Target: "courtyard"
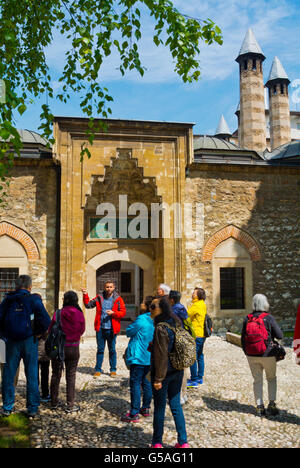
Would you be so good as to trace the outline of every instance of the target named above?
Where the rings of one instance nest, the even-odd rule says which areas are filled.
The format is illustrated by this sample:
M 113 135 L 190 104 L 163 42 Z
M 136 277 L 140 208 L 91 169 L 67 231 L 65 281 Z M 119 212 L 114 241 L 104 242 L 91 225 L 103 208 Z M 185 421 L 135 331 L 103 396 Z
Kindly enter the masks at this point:
M 204 384 L 195 389 L 188 389 L 188 401 L 184 407 L 189 439 L 191 448 L 249 448 L 253 447 L 270 448 L 300 448 L 300 369 L 295 363 L 292 350 L 287 348 L 287 359 L 278 364 L 278 407 L 282 410 L 279 418 L 257 418 L 253 404 L 252 380 L 247 361 L 240 348 L 228 343 L 221 338 L 213 336 L 206 341 L 205 350 L 206 372 Z M 151 444 L 152 428 L 152 418 L 144 418 L 138 423 L 132 424 L 121 423 L 120 418 L 129 408 L 129 388 L 128 373 L 122 358 L 128 340 L 124 335 L 117 338 L 118 360 L 118 376 L 113 380 L 109 375 L 107 355 L 103 366 L 107 374 L 97 379 L 92 378 L 96 349 L 94 339 L 87 339 L 81 346 L 81 356 L 77 376 L 77 398 L 81 411 L 75 414 L 65 414 L 63 407 L 53 413 L 47 405 L 41 405 L 39 416 L 31 422 L 31 443 L 34 448 L 146 448 Z M 173 447 L 176 442 L 175 429 L 172 416 L 168 408 L 166 415 L 165 425 L 164 446 L 168 448 Z M 25 382 L 22 368 L 17 390 L 16 411 L 25 410 Z M 61 387 L 61 402 L 65 404 L 65 384 L 63 375 Z M 265 385 L 265 395 L 267 404 L 267 389 Z

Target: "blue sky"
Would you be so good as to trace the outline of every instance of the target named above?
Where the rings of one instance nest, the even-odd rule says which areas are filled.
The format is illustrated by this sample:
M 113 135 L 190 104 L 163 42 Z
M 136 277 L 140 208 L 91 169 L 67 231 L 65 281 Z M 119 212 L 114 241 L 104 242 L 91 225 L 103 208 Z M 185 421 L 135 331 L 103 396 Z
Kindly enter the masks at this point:
M 163 47 L 157 48 L 152 42 L 152 24 L 148 16 L 144 20 L 143 38 L 141 42 L 141 56 L 143 64 L 147 69 L 143 78 L 132 72 L 123 79 L 117 69 L 117 56 L 110 56 L 100 76 L 102 84 L 107 87 L 114 98 L 112 105 L 112 118 L 190 122 L 196 123 L 194 133 L 214 134 L 220 117 L 223 113 L 232 132 L 238 127 L 235 113 L 239 100 L 239 86 L 238 65 L 235 61 L 248 27 L 252 28 L 267 59 L 264 64 L 264 74 L 266 82 L 275 54 L 279 57 L 291 81 L 300 80 L 300 4 L 299 0 L 225 0 L 173 0 L 174 5 L 183 13 L 202 19 L 210 18 L 223 30 L 224 42 L 223 46 L 215 45 L 209 46 L 203 45 L 200 56 L 202 76 L 199 82 L 191 85 L 183 84 L 173 70 L 172 59 L 169 52 Z M 54 86 L 59 72 L 63 68 L 64 55 L 68 48 L 68 43 L 55 35 L 53 44 L 46 51 Z M 17 127 L 38 131 L 40 107 L 47 99 L 43 97 L 38 101 L 29 107 L 28 111 L 16 120 Z M 55 116 L 82 116 L 78 98 L 74 97 L 67 105 L 51 100 L 51 109 Z M 300 104 L 291 103 L 291 109 L 300 111 Z

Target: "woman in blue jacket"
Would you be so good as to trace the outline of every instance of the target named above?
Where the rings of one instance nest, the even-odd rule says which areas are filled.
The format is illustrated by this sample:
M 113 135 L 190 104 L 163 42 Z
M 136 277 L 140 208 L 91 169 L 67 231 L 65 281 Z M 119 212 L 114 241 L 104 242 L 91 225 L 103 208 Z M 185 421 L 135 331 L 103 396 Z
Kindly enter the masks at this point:
M 152 389 L 150 381 L 146 377 L 150 370 L 150 366 L 151 354 L 148 350 L 149 344 L 153 341 L 154 329 L 153 321 L 149 312 L 147 312 L 138 316 L 136 320 L 126 328 L 126 334 L 130 339 L 126 354 L 126 358 L 127 362 L 130 367 L 130 384 L 131 406 L 130 412 L 120 419 L 124 422 L 138 422 L 140 417 L 139 414 L 145 417 L 150 416 L 150 406 L 152 398 Z M 141 387 L 143 391 L 143 403 L 141 408 Z

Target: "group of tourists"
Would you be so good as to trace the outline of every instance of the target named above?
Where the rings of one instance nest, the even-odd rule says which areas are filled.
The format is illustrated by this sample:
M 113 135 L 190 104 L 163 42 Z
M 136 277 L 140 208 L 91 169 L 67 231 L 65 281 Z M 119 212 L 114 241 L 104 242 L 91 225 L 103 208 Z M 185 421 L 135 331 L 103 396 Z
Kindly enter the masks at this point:
M 174 419 L 178 437 L 177 447 L 183 448 L 188 447 L 185 421 L 182 406 L 187 400 L 186 387 L 203 384 L 204 368 L 203 348 L 205 339 L 204 334 L 204 322 L 206 314 L 205 293 L 203 289 L 197 287 L 193 293 L 193 303 L 189 311 L 180 303 L 181 295 L 179 291 L 172 291 L 167 284 L 160 284 L 157 289 L 156 295 L 146 297 L 140 308 L 140 313 L 136 320 L 126 328 L 126 333 L 130 340 L 124 356 L 126 364 L 130 372 L 130 411 L 125 415 L 121 417 L 121 421 L 128 423 L 140 421 L 141 417 L 149 417 L 152 399 L 154 404 L 153 425 L 153 436 L 152 447 L 162 447 L 162 442 L 166 405 L 168 400 Z M 110 375 L 113 379 L 117 374 L 116 338 L 121 329 L 120 320 L 125 317 L 126 311 L 124 300 L 116 293 L 115 284 L 111 281 L 107 281 L 104 287 L 104 291 L 91 300 L 86 289 L 82 289 L 83 295 L 83 301 L 87 309 L 96 308 L 95 326 L 97 345 L 97 351 L 94 378 L 99 378 L 104 372 L 102 368 L 106 343 L 108 347 L 109 355 Z M 174 368 L 170 359 L 170 354 L 174 347 L 175 333 L 177 327 L 183 328 L 185 323 L 189 318 L 195 334 L 195 351 L 197 346 L 196 359 L 191 368 L 191 377 L 187 382 L 187 372 L 183 369 Z
M 130 410 L 120 418 L 123 423 L 134 423 L 151 416 L 151 405 L 153 401 L 153 429 L 152 448 L 162 447 L 166 406 L 168 402 L 173 416 L 178 438 L 176 448 L 189 448 L 183 407 L 188 398 L 187 389 L 200 387 L 204 381 L 205 365 L 203 352 L 206 338 L 211 335 L 207 333 L 206 291 L 197 287 L 192 291 L 192 304 L 187 310 L 181 302 L 181 293 L 164 284 L 160 284 L 154 296 L 147 296 L 141 305 L 139 315 L 125 330 L 129 341 L 123 358 L 129 371 L 130 395 Z M 64 293 L 62 309 L 56 311 L 51 319 L 44 306 L 40 295 L 31 293 L 32 281 L 28 275 L 21 275 L 16 282 L 16 290 L 7 294 L 0 306 L 0 337 L 5 341 L 5 357 L 2 367 L 2 416 L 8 416 L 14 411 L 15 389 L 20 361 L 23 359 L 27 385 L 27 415 L 35 418 L 41 401 L 48 403 L 55 412 L 59 407 L 59 387 L 63 369 L 65 368 L 67 393 L 65 411 L 69 413 L 80 411 L 80 407 L 75 402 L 76 371 L 80 357 L 80 340 L 85 331 L 85 316 L 79 305 L 78 295 L 73 291 Z M 277 389 L 276 364 L 286 353 L 277 341 L 283 339 L 283 333 L 269 311 L 269 303 L 264 295 L 258 294 L 253 297 L 253 312 L 244 319 L 241 341 L 254 381 L 253 386 L 257 413 L 260 417 L 267 413 L 275 417 L 279 412 L 276 403 Z M 121 321 L 126 315 L 125 303 L 118 293 L 113 281 L 107 281 L 102 292 L 91 300 L 86 289 L 82 289 L 85 309 L 96 309 L 95 325 L 97 348 L 94 378 L 99 379 L 104 374 L 103 365 L 106 343 L 109 354 L 110 378 L 117 378 L 117 336 L 121 330 Z M 300 308 L 299 304 L 294 340 L 297 363 L 300 364 Z M 264 370 L 268 384 L 269 406 L 265 410 L 263 396 L 263 374 Z M 182 362 L 179 366 L 174 357 L 180 346 Z M 50 380 L 50 361 L 53 374 Z M 188 348 L 190 356 L 183 356 Z

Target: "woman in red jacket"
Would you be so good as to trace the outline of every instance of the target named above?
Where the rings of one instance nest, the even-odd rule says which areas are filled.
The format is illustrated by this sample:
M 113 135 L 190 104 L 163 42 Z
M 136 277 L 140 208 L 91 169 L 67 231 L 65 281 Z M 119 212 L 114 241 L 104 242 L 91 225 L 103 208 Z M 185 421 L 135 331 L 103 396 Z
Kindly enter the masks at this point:
M 300 364 L 300 305 L 299 303 L 298 308 L 296 323 L 294 335 L 294 349 L 296 356 L 296 362 L 299 366 Z
M 107 342 L 109 350 L 110 372 L 110 377 L 115 377 L 117 368 L 116 337 L 121 329 L 121 320 L 126 314 L 126 308 L 123 300 L 118 294 L 115 289 L 115 284 L 111 281 L 107 281 L 104 287 L 104 291 L 93 299 L 90 300 L 86 289 L 82 289 L 83 295 L 83 301 L 86 308 L 91 309 L 96 307 L 95 327 L 97 343 L 97 351 L 95 371 L 94 377 L 99 377 L 103 372 L 102 367 L 106 342 Z

